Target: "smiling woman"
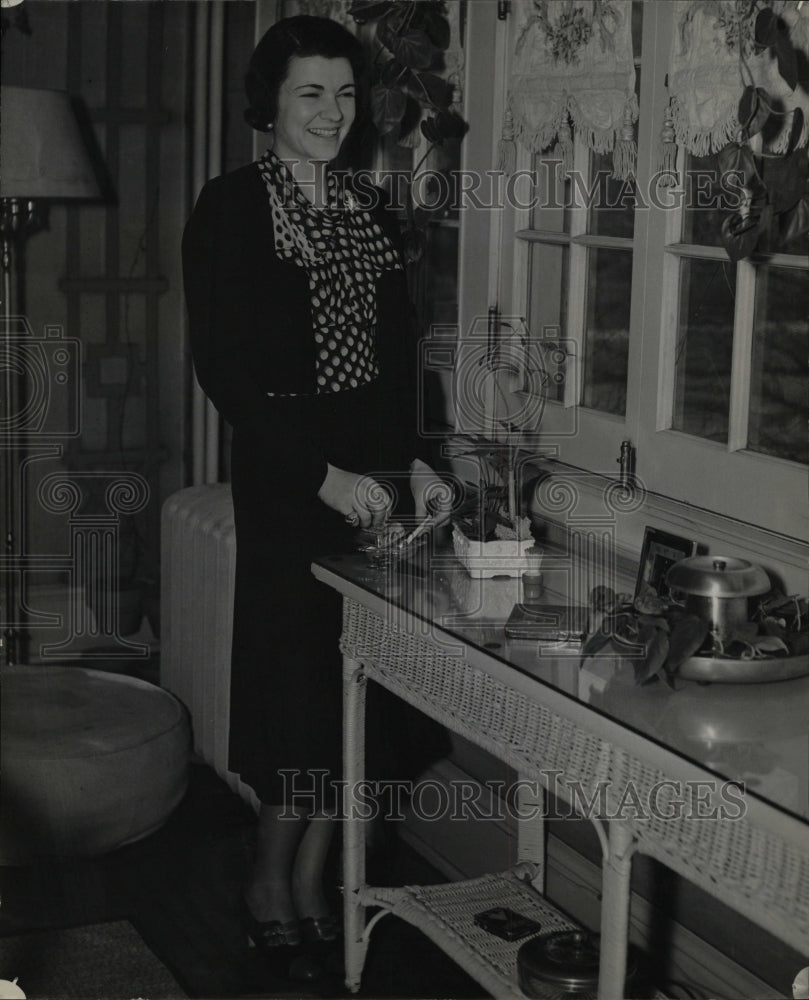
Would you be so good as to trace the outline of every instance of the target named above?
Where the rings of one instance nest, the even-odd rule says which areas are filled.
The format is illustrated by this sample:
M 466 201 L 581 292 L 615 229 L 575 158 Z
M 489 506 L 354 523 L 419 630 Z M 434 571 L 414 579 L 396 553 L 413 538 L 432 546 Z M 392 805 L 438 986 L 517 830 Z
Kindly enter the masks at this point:
M 321 883 L 340 768 L 340 601 L 312 577 L 309 566 L 316 556 L 353 547 L 352 528 L 384 525 L 397 500 L 410 501 L 417 521 L 427 520 L 427 503 L 444 484 L 417 458 L 415 362 L 416 345 L 407 321 L 410 311 L 396 223 L 382 207 L 380 191 L 373 208 L 361 208 L 347 172 L 341 168 L 360 120 L 357 95 L 363 74 L 363 52 L 357 39 L 335 21 L 303 16 L 279 21 L 262 38 L 251 57 L 246 78 L 247 122 L 270 137 L 270 149 L 258 160 L 204 186 L 183 237 L 184 269 L 194 364 L 200 384 L 233 429 L 231 472 L 237 545 L 230 708 L 229 766 L 260 799 L 256 857 L 241 906 L 245 930 L 264 955 L 297 979 L 317 978 L 321 953 L 339 934 Z M 413 754 L 402 718 L 383 708 L 373 716 L 390 749 L 381 778 L 401 778 Z
M 279 94 L 277 115 L 274 127 L 275 138 L 273 148 L 277 156 L 288 164 L 299 184 L 307 179 L 304 173 L 315 169 L 317 163 L 334 160 L 355 119 L 355 87 L 353 71 L 348 59 L 327 59 L 320 56 L 311 56 L 293 60 Z

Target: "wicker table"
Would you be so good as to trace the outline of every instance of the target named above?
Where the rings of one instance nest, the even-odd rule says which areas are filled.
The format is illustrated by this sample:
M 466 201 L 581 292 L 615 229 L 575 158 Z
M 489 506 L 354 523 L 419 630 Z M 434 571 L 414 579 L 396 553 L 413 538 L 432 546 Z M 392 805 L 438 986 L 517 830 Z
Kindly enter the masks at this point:
M 806 817 L 806 774 L 797 763 L 788 803 L 743 791 L 722 779 L 738 777 L 702 760 L 682 734 L 645 731 L 638 720 L 659 718 L 644 705 L 630 723 L 633 688 L 610 704 L 593 680 L 583 685 L 578 649 L 562 646 L 538 649 L 536 644 L 507 642 L 501 627 L 517 597 L 515 581 L 472 581 L 448 558 L 434 556 L 426 567 L 382 573 L 357 557 L 333 557 L 313 564 L 314 575 L 343 594 L 344 748 L 347 816 L 344 849 L 346 984 L 357 990 L 371 933 L 377 921 L 390 912 L 417 926 L 495 997 L 522 996 L 516 977 L 517 942 L 511 944 L 474 927 L 473 914 L 500 904 L 539 919 L 545 932 L 573 925 L 543 897 L 543 835 L 541 813 L 519 824 L 518 864 L 509 871 L 433 887 L 382 888 L 366 885 L 361 791 L 364 774 L 364 712 L 366 679 L 371 679 L 516 769 L 528 798 L 536 787 L 547 788 L 593 822 L 603 849 L 599 998 L 622 998 L 626 965 L 632 856 L 638 851 L 652 856 L 802 952 L 809 937 L 809 822 Z M 809 679 L 754 687 L 789 689 L 788 703 L 809 704 Z M 806 713 L 793 745 L 807 759 Z M 683 692 L 661 692 L 662 699 L 682 697 Z M 378 910 L 368 922 L 366 909 Z

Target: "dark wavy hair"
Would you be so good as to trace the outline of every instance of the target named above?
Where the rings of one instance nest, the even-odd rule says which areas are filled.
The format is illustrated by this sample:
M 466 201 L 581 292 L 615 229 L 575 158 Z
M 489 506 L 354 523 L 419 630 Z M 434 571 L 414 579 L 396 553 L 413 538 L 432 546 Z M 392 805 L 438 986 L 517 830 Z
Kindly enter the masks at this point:
M 337 22 L 328 18 L 300 15 L 280 20 L 268 29 L 257 45 L 250 59 L 245 79 L 245 91 L 249 105 L 244 114 L 245 120 L 252 128 L 267 133 L 276 117 L 279 89 L 287 75 L 290 60 L 294 57 L 321 56 L 327 58 L 346 58 L 351 66 L 357 88 L 357 115 L 351 132 L 355 131 L 365 106 L 365 76 L 366 62 L 361 44 L 355 36 Z

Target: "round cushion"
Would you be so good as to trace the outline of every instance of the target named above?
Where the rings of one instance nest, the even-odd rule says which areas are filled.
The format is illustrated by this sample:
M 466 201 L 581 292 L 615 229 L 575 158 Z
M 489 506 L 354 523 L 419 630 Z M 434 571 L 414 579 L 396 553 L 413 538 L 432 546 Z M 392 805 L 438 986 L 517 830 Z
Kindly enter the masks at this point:
M 0 816 L 0 863 L 12 864 L 43 856 L 93 856 L 146 836 L 161 826 L 183 796 L 187 786 L 191 731 L 185 708 L 171 693 L 136 678 L 75 667 L 13 666 L 2 671 L 2 812 Z

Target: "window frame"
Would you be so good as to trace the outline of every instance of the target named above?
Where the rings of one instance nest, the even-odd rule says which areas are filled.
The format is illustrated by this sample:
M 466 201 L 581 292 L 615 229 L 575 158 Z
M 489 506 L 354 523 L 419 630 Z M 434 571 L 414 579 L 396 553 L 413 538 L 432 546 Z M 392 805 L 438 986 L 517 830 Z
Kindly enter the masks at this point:
M 649 492 L 799 539 L 807 539 L 806 465 L 752 451 L 746 448 L 757 271 L 764 261 L 738 261 L 732 362 L 730 427 L 727 445 L 672 429 L 681 260 L 686 259 L 728 259 L 723 248 L 680 243 L 683 209 L 650 205 L 636 210 L 633 240 L 586 235 L 587 211 L 582 205 L 571 209 L 567 336 L 574 344 L 575 356 L 563 404 L 549 401 L 545 404 L 541 438 L 558 444 L 558 457 L 565 463 L 597 473 L 615 475 L 621 440 L 629 439 L 636 448 L 636 474 Z M 576 404 L 581 395 L 587 255 L 592 246 L 622 245 L 629 242 L 633 252 L 626 414 L 622 417 L 592 410 Z M 644 12 L 637 174 L 638 188 L 649 203 L 650 180 L 658 168 L 658 134 L 668 96 L 665 85 L 675 4 L 645 3 Z M 567 242 L 558 235 L 532 229 L 530 209 L 513 209 L 513 226 L 504 228 L 512 241 L 513 269 L 511 286 L 503 285 L 504 311 L 526 316 L 530 290 L 530 248 L 534 241 Z M 779 254 L 767 259 L 772 266 L 808 267 L 798 255 Z M 574 149 L 574 169 L 589 172 L 589 154 L 577 137 Z M 532 167 L 530 154 L 518 148 L 518 171 Z M 667 192 L 676 201 L 679 187 Z M 507 236 L 501 252 L 508 253 Z

